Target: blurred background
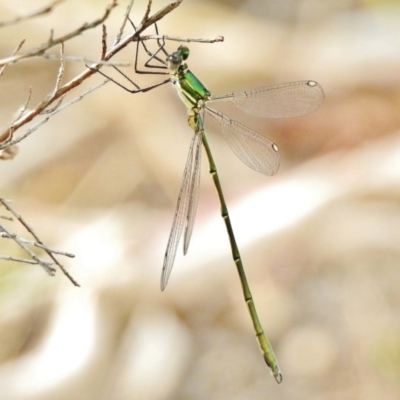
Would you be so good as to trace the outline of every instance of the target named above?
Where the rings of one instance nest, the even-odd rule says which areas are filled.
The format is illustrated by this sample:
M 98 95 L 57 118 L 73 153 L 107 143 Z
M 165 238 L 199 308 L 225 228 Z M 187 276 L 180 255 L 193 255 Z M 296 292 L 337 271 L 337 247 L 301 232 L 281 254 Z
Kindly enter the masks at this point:
M 191 135 L 183 105 L 170 84 L 148 93 L 132 95 L 110 83 L 56 116 L 20 144 L 17 158 L 0 162 L 0 196 L 8 198 L 47 245 L 76 255 L 63 263 L 82 287 L 74 287 L 60 271 L 52 279 L 40 267 L 0 261 L 0 397 L 5 400 L 104 399 L 123 400 L 238 399 L 400 399 L 400 4 L 396 1 L 350 0 L 246 0 L 186 0 L 159 23 L 161 34 L 195 38 L 225 37 L 224 43 L 190 44 L 189 66 L 214 94 L 310 78 L 319 82 L 325 90 L 325 102 L 318 111 L 303 117 L 271 121 L 246 115 L 229 106 L 220 109 L 277 143 L 282 155 L 280 172 L 272 178 L 253 172 L 237 159 L 212 121 L 206 121 L 232 222 L 262 324 L 275 350 L 284 376 L 282 384 L 277 386 L 259 352 L 231 253 L 216 194 L 204 157 L 199 205 L 193 236 L 187 257 L 179 253 L 166 292 L 158 289 L 161 269 Z M 52 13 L 0 30 L 0 58 L 8 57 L 23 38 L 26 50 L 47 41 L 52 28 L 55 38 L 101 16 L 108 1 L 68 0 L 58 6 Z M 32 108 L 52 90 L 60 63 L 35 57 L 8 67 L 0 80 L 0 124 L 5 128 L 16 116 L 32 85 Z M 101 51 L 101 27 L 66 42 L 65 54 L 96 59 Z M 48 1 L 0 1 L 1 21 L 32 12 Z M 127 2 L 122 0 L 106 22 L 111 45 L 123 18 Z M 85 69 L 83 62 L 67 62 L 64 83 Z M 130 17 L 137 22 L 141 21 L 148 1 L 136 0 Z M 103 79 L 95 75 L 68 95 L 70 100 Z M 0 239 L 0 254 L 21 255 L 10 240 Z M 136 51 L 133 44 L 113 59 L 132 62 Z M 142 85 L 147 81 L 130 67 L 126 72 Z M 16 223 L 2 222 L 15 232 L 28 236 Z M 164 0 L 153 0 L 153 13 L 169 3 Z M 177 42 L 167 42 L 168 52 L 176 50 Z

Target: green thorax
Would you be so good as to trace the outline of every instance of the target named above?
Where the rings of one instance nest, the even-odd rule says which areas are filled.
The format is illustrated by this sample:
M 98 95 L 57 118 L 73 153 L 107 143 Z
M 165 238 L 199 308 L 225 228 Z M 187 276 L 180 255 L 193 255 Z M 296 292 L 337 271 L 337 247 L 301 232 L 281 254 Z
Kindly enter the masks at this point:
M 192 72 L 188 69 L 186 64 L 181 64 L 175 76 L 177 89 L 180 96 L 187 107 L 190 108 L 196 107 L 203 103 L 210 98 L 211 93 Z

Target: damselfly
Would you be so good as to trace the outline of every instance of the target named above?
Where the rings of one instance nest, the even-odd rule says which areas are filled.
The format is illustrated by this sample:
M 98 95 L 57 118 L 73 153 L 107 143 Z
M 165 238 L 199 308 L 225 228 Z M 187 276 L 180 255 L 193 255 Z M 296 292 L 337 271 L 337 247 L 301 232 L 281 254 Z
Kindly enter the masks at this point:
M 233 260 L 237 268 L 243 291 L 244 298 L 249 310 L 260 349 L 267 364 L 278 383 L 282 382 L 282 375 L 276 358 L 261 325 L 246 276 L 228 212 L 219 177 L 204 128 L 204 117 L 206 112 L 218 122 L 226 140 L 235 154 L 251 168 L 266 175 L 273 175 L 278 171 L 280 160 L 278 146 L 273 142 L 209 106 L 211 102 L 228 101 L 240 109 L 257 116 L 272 118 L 281 118 L 299 116 L 315 110 L 323 103 L 324 95 L 321 87 L 316 81 L 308 80 L 263 87 L 247 91 L 227 93 L 222 95 L 213 95 L 189 69 L 186 62 L 189 56 L 188 46 L 180 45 L 177 50 L 170 54 L 166 52 L 163 41 L 158 40 L 159 47 L 155 53 L 150 52 L 144 42 L 141 43 L 150 58 L 145 65 L 153 69 L 141 72 L 138 67 L 138 50 L 135 61 L 135 69 L 137 73 L 168 74 L 168 78 L 163 81 L 143 88 L 139 86 L 118 69 L 117 70 L 135 86 L 132 90 L 113 80 L 117 84 L 132 93 L 145 92 L 167 83 L 172 83 L 187 110 L 188 123 L 193 132 L 193 137 L 190 145 L 171 230 L 164 258 L 161 277 L 161 290 L 165 289 L 172 269 L 180 240 L 183 233 L 183 253 L 187 253 L 193 229 L 198 200 L 202 146 L 205 150 L 209 165 L 209 170 L 216 188 L 221 207 L 221 215 L 225 223 L 230 242 Z M 150 63 L 155 60 L 162 64 L 158 67 Z M 161 57 L 165 54 L 165 60 Z M 100 71 L 104 76 L 109 77 Z

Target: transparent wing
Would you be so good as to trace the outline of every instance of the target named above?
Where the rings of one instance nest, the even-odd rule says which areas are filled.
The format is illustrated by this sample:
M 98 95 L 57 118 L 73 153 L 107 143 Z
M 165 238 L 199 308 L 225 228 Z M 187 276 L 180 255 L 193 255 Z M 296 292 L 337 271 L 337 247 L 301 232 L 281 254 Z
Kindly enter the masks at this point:
M 173 222 L 165 254 L 161 277 L 161 290 L 164 290 L 167 284 L 174 262 L 177 250 L 185 223 L 185 219 L 191 221 L 191 217 L 188 214 L 191 195 L 191 190 L 196 185 L 192 184 L 194 167 L 193 161 L 197 162 L 194 153 L 197 153 L 201 143 L 201 140 L 199 143 L 199 135 L 194 135 L 190 146 L 179 194 L 178 198 Z M 192 212 L 197 210 L 192 206 Z M 193 220 L 191 224 L 193 227 Z
M 221 129 L 224 134 L 225 138 L 233 151 L 246 165 L 255 170 L 266 175 L 273 175 L 278 171 L 280 162 L 280 156 L 278 146 L 273 142 L 235 121 L 223 114 L 207 106 L 206 107 L 208 114 L 212 116 L 220 123 Z
M 300 81 L 271 86 L 263 87 L 248 91 L 227 93 L 222 95 L 212 96 L 210 101 L 231 101 L 240 109 L 253 115 L 271 118 L 279 118 L 292 117 L 306 114 L 317 109 L 323 103 L 324 97 L 324 93 L 322 88 L 316 81 Z
M 186 255 L 189 245 L 192 233 L 197 209 L 199 194 L 200 177 L 201 169 L 201 156 L 202 152 L 201 143 L 201 135 L 196 132 L 196 136 L 194 150 L 195 153 L 193 169 L 191 174 L 189 194 L 189 200 L 187 212 L 186 219 L 184 238 L 184 255 Z

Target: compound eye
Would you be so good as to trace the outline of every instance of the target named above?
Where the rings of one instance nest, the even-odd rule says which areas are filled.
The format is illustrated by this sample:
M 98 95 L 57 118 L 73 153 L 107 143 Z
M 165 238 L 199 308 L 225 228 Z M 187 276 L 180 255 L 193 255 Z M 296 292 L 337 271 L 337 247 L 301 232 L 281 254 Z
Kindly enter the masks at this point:
M 167 61 L 169 69 L 173 70 L 177 70 L 181 64 L 182 60 L 182 57 L 178 51 L 176 51 L 167 57 Z
M 187 60 L 188 56 L 189 58 L 190 51 L 188 47 L 183 45 L 181 45 L 178 49 L 179 53 L 181 54 L 182 60 Z

